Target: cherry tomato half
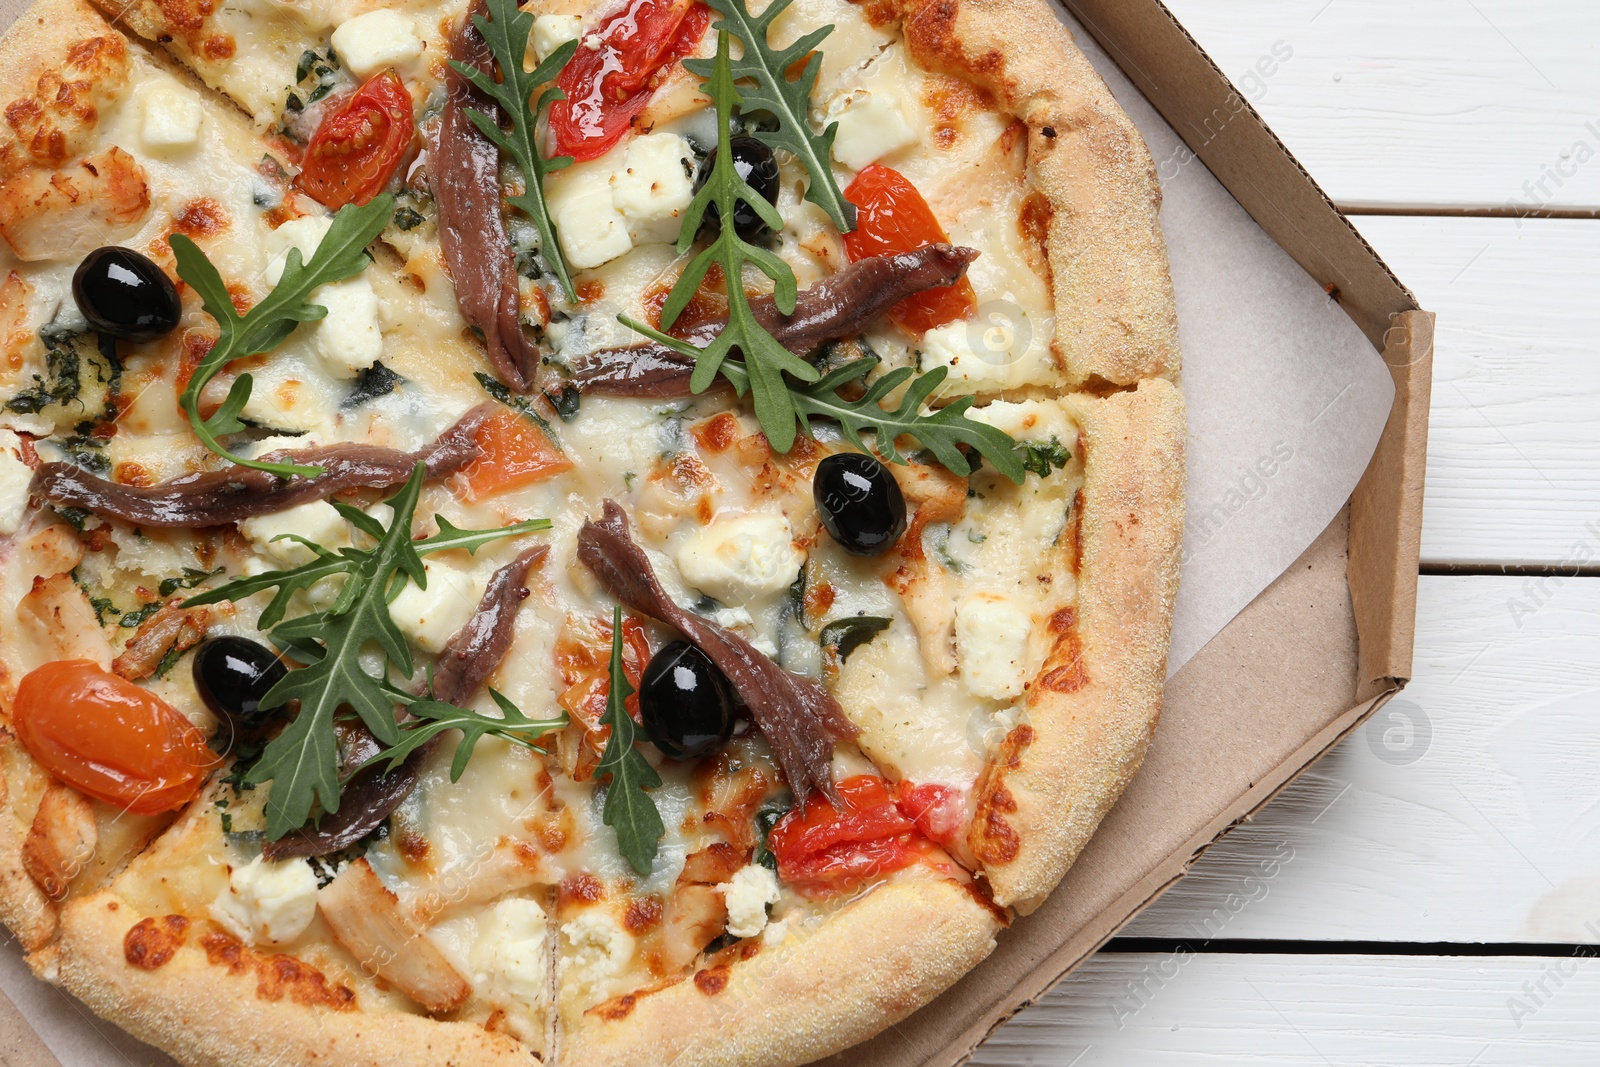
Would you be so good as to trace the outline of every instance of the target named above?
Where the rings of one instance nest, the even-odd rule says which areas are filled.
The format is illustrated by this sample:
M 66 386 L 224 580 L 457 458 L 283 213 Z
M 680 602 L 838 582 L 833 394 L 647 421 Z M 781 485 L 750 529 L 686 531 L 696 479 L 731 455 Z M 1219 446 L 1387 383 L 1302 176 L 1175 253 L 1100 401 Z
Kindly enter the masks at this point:
M 918 830 L 932 841 L 948 847 L 956 844 L 964 831 L 967 817 L 965 797 L 961 791 L 944 785 L 932 783 L 914 784 L 908 781 L 901 781 L 895 785 L 895 797 L 898 808 L 903 815 L 914 822 Z
M 207 775 L 220 761 L 199 729 L 160 697 L 85 660 L 67 660 L 50 662 L 27 674 L 19 684 L 11 724 L 20 743 L 49 773 L 83 793 L 136 814 L 151 814 L 180 808 L 194 799 Z
M 770 832 L 767 845 L 777 859 L 780 878 L 805 896 L 816 897 L 852 891 L 874 878 L 907 867 L 928 854 L 928 845 L 913 821 L 901 812 L 889 784 L 876 776 L 860 775 L 839 782 L 836 789 L 846 806 L 842 811 L 822 797 L 812 797 L 803 816 L 797 808 L 783 817 Z
M 857 227 L 842 237 L 852 262 L 878 255 L 910 252 L 934 243 L 947 242 L 948 237 L 926 201 L 909 180 L 891 168 L 875 164 L 863 169 L 845 190 L 845 197 L 857 206 Z M 889 318 L 916 334 L 970 316 L 976 308 L 976 296 L 970 281 L 964 276 L 952 285 L 933 289 L 906 298 L 889 311 Z
M 408 152 L 415 133 L 411 98 L 397 74 L 390 69 L 374 75 L 346 100 L 330 109 L 306 147 L 297 184 L 308 194 L 332 210 L 348 204 L 365 204 L 384 189 Z
M 609 730 L 599 725 L 610 691 L 609 670 L 612 624 L 609 616 L 572 619 L 557 637 L 553 652 L 558 675 L 568 688 L 556 699 L 558 703 L 591 732 Z M 643 672 L 652 655 L 648 638 L 639 619 L 632 615 L 623 615 L 623 672 L 635 691 L 626 701 L 627 710 L 636 720 L 639 716 L 638 691 Z M 597 740 L 603 739 L 603 734 L 597 733 Z
M 556 80 L 567 99 L 553 103 L 549 111 L 549 126 L 557 155 L 569 155 L 579 162 L 595 159 L 615 145 L 649 101 L 655 86 L 651 82 L 657 72 L 693 52 L 710 23 L 710 8 L 696 0 L 630 0 L 626 7 L 604 20 L 582 43 Z

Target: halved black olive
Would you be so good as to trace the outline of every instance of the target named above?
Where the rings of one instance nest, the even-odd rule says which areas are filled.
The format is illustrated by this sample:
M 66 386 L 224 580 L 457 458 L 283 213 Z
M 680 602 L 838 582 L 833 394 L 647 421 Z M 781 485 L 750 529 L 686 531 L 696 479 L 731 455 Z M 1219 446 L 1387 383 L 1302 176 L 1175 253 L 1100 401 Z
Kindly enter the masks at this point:
M 181 303 L 176 288 L 160 267 L 139 252 L 122 247 L 105 246 L 88 253 L 73 275 L 72 290 L 74 301 L 92 328 L 100 333 L 137 342 L 153 340 L 173 330 L 178 324 L 181 314 Z
M 874 457 L 860 453 L 839 453 L 825 458 L 818 464 L 813 481 L 814 502 L 823 525 L 835 541 L 849 553 L 862 556 L 879 556 L 897 541 L 906 528 L 906 504 L 902 493 L 892 474 Z
M 769 203 L 776 205 L 779 189 L 779 169 L 772 149 L 752 136 L 736 135 L 731 138 L 729 144 L 735 169 L 741 178 Z M 735 229 L 739 236 L 749 243 L 760 243 L 770 233 L 767 225 L 747 203 L 739 201 L 735 215 Z M 715 165 L 716 156 L 714 152 L 701 163 L 695 184 L 697 189 L 707 180 Z M 715 203 L 709 205 L 705 217 L 706 224 L 714 230 L 719 224 L 720 216 Z
M 197 691 L 202 700 L 214 714 L 247 724 L 253 724 L 270 716 L 280 709 L 260 707 L 268 691 L 286 674 L 286 668 L 270 648 L 237 635 L 207 639 L 198 648 L 193 660 L 193 673 Z
M 657 748 L 674 760 L 699 757 L 726 743 L 732 735 L 734 708 L 731 688 L 725 676 L 700 649 L 685 641 L 673 641 L 656 652 L 645 669 L 640 684 L 640 715 L 646 731 Z

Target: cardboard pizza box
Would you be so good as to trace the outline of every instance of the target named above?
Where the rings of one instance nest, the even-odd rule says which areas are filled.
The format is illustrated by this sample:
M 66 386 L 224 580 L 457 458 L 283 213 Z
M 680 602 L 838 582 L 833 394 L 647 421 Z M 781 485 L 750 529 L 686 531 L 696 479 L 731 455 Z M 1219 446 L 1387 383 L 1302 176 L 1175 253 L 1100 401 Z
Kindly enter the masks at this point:
M 1045 993 L 1176 881 L 1216 840 L 1247 819 L 1402 688 L 1411 674 L 1435 317 L 1426 313 L 1206 53 L 1158 0 L 1058 0 L 1256 222 L 1325 289 L 1380 353 L 1394 381 L 1395 399 L 1375 452 L 1347 505 L 1302 556 L 1170 679 L 1154 744 L 1137 776 L 1059 887 L 1036 912 L 1015 921 L 992 955 L 938 1000 L 873 1040 L 822 1062 L 831 1067 L 951 1067 L 962 1062 L 1002 1023 Z
M 1047 991 L 1183 874 L 1213 842 L 1257 810 L 1403 686 L 1410 676 L 1434 323 L 1209 58 L 1157 0 L 1056 0 L 1182 138 L 1187 152 L 1162 164 L 1202 163 L 1264 231 L 1321 285 L 1384 359 L 1394 384 L 1394 403 L 1372 459 L 1345 507 L 1301 556 L 1170 679 L 1159 729 L 1145 765 L 1060 887 L 1037 912 L 1017 920 L 989 958 L 933 1004 L 872 1041 L 825 1061 L 831 1067 L 949 1067 L 962 1061 L 1001 1023 Z M 82 1062 L 171 1062 L 70 1002 L 50 1007 L 69 1018 L 76 1032 L 63 1042 L 59 1019 L 51 1041 L 71 1067 Z M 30 1023 L 56 994 L 39 984 L 0 999 L 0 1064 L 61 1064 Z M 10 24 L 27 0 L 0 0 L 0 28 Z

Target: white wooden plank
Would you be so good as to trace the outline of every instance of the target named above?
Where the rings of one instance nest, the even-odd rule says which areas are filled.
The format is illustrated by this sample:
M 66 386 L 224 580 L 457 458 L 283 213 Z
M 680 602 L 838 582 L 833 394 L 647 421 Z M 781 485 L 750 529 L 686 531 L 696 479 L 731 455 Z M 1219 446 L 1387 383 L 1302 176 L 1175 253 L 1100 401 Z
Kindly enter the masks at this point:
M 1184 879 L 1123 931 L 1140 936 L 1479 942 L 1600 943 L 1600 804 L 1594 784 L 1600 764 L 1600 578 L 1546 579 L 1423 576 L 1420 583 L 1414 681 L 1407 691 L 1247 824 L 1213 847 Z
M 1584 0 L 1301 0 L 1169 0 L 1170 7 L 1336 201 L 1356 209 L 1379 206 L 1600 208 L 1600 76 L 1600 5 Z
M 1595 418 L 1600 389 L 1600 223 L 1570 220 L 1362 217 L 1355 223 L 1427 308 L 1439 314 L 1422 553 L 1424 562 L 1520 562 L 1554 564 L 1570 558 L 1575 542 L 1595 539 L 1586 525 L 1600 520 L 1600 419 Z
M 1090 960 L 1041 1002 L 1029 1008 L 996 1032 L 971 1060 L 975 1067 L 1216 1067 L 1262 1064 L 1314 1067 L 1592 1067 L 1598 1054 L 1594 1007 L 1600 1000 L 1600 960 L 1567 958 L 1417 958 L 1330 956 L 1164 955 L 1102 954 Z

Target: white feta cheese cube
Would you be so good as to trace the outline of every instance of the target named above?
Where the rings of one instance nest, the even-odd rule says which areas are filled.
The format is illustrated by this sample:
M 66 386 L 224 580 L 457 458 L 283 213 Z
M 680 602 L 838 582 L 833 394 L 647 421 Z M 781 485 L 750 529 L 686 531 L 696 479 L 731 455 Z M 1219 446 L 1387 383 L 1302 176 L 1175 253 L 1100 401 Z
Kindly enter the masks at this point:
M 723 896 L 729 918 L 726 932 L 740 938 L 753 937 L 761 933 L 768 921 L 768 906 L 779 900 L 779 885 L 776 874 L 764 865 L 750 863 L 734 873 L 730 880 L 717 887 Z
M 573 268 L 586 269 L 599 266 L 630 251 L 633 246 L 625 217 L 615 207 L 608 175 L 602 172 L 597 179 L 575 181 L 555 214 L 558 237 L 566 260 Z
M 414 21 L 400 13 L 384 7 L 358 15 L 343 22 L 332 34 L 333 47 L 346 69 L 363 79 L 387 67 L 404 68 L 420 57 L 424 50 L 423 41 L 416 35 Z
M 512 898 L 497 902 L 479 922 L 476 940 L 470 952 L 470 963 L 477 992 L 491 999 L 501 998 L 517 1005 L 539 1004 L 547 995 L 546 915 L 538 903 L 530 899 Z
M 314 293 L 311 301 L 327 308 L 327 315 L 312 327 L 312 347 L 334 373 L 353 377 L 376 362 L 383 354 L 382 332 L 379 323 L 379 299 L 364 273 L 342 281 L 321 286 Z
M 348 544 L 348 524 L 331 504 L 324 500 L 303 504 L 278 512 L 249 518 L 239 523 L 240 533 L 257 546 L 261 554 L 286 567 L 300 566 L 315 559 L 315 553 L 303 544 L 292 540 L 273 540 L 281 535 L 298 535 L 329 549 L 335 549 Z
M 590 908 L 561 926 L 564 951 L 559 967 L 563 981 L 584 996 L 592 996 L 627 965 L 634 952 L 635 939 L 600 908 Z
M 435 654 L 441 652 L 452 636 L 471 617 L 486 589 L 487 579 L 479 573 L 442 562 L 430 561 L 423 564 L 428 581 L 425 589 L 409 582 L 390 604 L 390 615 L 402 633 L 421 650 Z
M 15 432 L 0 428 L 0 536 L 11 536 L 17 532 L 25 517 L 29 500 L 29 488 L 32 472 L 22 458 L 21 440 Z
M 1029 640 L 1032 628 L 1032 616 L 1007 597 L 981 591 L 965 598 L 957 605 L 954 627 L 960 677 L 970 693 L 987 699 L 1010 700 L 1024 693 Z
M 725 604 L 746 605 L 785 591 L 792 585 L 806 557 L 795 545 L 791 528 L 785 516 L 765 513 L 749 513 L 718 517 L 709 525 L 693 531 L 679 547 L 675 557 L 684 580 Z
M 542 14 L 535 18 L 531 36 L 533 49 L 538 60 L 542 62 L 545 58 L 566 42 L 577 39 L 581 36 L 582 19 L 576 15 Z
M 838 121 L 832 152 L 837 161 L 853 170 L 860 170 L 881 158 L 915 143 L 917 136 L 904 116 L 901 100 L 897 94 L 885 91 L 854 90 L 840 95 L 828 107 L 825 121 Z
M 975 392 L 1006 387 L 1011 374 L 1008 354 L 1004 352 L 996 354 L 974 350 L 971 338 L 975 325 L 966 321 L 958 321 L 926 331 L 921 341 L 922 367 L 924 371 L 943 366 L 948 368 L 949 374 L 943 392 Z
M 281 279 L 286 263 L 288 253 L 291 248 L 300 250 L 302 263 L 308 262 L 331 226 L 331 217 L 308 215 L 285 222 L 269 233 L 263 240 L 263 246 L 269 258 L 264 274 L 268 284 L 276 285 Z
M 271 862 L 258 857 L 249 864 L 231 871 L 228 887 L 221 892 L 209 909 L 211 917 L 237 937 L 256 944 L 287 942 L 301 935 L 315 918 L 318 885 L 316 876 L 306 859 L 299 858 Z
M 204 115 L 201 101 L 198 94 L 172 81 L 159 79 L 146 87 L 138 94 L 141 118 L 139 137 L 144 148 L 153 155 L 169 154 L 192 146 L 197 143 Z
M 382 337 L 379 301 L 364 270 L 348 279 L 318 287 L 310 296 L 310 302 L 327 308 L 327 315 L 310 326 L 310 345 L 334 375 L 349 378 L 371 365 L 382 356 Z M 309 261 L 332 224 L 327 217 L 307 216 L 284 223 L 266 241 L 270 257 L 266 273 L 267 280 L 275 286 L 281 278 L 290 248 L 299 248 L 303 262 Z
M 678 237 L 683 213 L 693 199 L 694 156 L 686 139 L 673 133 L 653 133 L 634 137 L 627 145 L 621 166 L 612 183 L 613 204 L 626 220 L 631 240 L 636 244 L 674 242 Z

